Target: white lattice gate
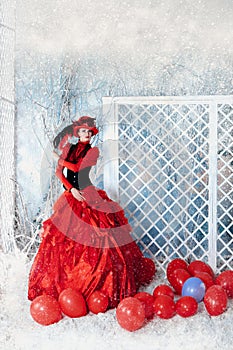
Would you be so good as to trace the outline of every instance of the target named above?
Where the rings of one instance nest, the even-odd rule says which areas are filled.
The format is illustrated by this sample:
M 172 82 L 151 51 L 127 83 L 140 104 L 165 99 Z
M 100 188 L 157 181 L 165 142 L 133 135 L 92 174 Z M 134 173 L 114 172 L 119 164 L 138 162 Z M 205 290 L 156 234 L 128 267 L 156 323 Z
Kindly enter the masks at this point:
M 112 198 L 119 201 L 124 208 L 133 230 L 133 236 L 144 253 L 154 257 L 163 269 L 170 260 L 177 257 L 183 258 L 188 261 L 199 259 L 209 262 L 216 271 L 233 267 L 233 220 L 232 160 L 233 150 L 232 144 L 233 128 L 233 96 L 223 96 L 201 97 L 140 97 L 104 98 L 104 158 L 105 162 L 104 183 L 105 188 Z

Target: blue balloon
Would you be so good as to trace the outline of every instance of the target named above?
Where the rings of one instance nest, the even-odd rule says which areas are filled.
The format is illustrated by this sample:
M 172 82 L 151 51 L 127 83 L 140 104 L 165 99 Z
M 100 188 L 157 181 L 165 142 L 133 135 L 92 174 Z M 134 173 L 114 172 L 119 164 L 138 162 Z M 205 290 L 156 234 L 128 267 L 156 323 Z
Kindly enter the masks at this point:
M 205 285 L 202 280 L 196 277 L 190 277 L 192 278 L 187 279 L 183 285 L 182 290 L 182 296 L 190 296 L 194 298 L 198 303 L 202 301 L 204 297 L 205 293 L 206 290 Z

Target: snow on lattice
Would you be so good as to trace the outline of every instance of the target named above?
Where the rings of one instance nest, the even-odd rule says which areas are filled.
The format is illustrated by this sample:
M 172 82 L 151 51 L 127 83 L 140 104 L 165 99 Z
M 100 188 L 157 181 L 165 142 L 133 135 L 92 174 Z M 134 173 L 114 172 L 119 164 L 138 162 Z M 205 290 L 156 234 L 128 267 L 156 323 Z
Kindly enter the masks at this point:
M 104 140 L 107 144 L 105 155 L 105 187 L 115 199 L 120 201 L 126 212 L 133 229 L 132 234 L 144 253 L 155 258 L 162 268 L 173 258 L 180 257 L 190 261 L 196 259 L 207 261 L 215 268 L 221 269 L 232 267 L 233 237 L 232 216 L 233 207 L 232 194 L 232 150 L 231 146 L 232 130 L 232 97 L 214 97 L 181 97 L 149 98 L 145 97 L 109 98 L 104 98 L 104 112 L 106 120 Z

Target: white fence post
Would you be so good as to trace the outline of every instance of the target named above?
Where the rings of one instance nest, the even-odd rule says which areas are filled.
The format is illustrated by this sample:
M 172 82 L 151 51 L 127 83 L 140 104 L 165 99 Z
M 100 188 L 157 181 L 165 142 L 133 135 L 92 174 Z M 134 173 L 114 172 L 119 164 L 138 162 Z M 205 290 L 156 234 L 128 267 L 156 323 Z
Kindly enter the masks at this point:
M 116 109 L 117 107 L 111 97 L 104 97 L 103 100 L 103 111 L 104 117 L 103 124 L 103 142 L 104 164 L 104 187 L 110 198 L 116 201 L 120 200 L 119 199 L 119 165 L 118 158 L 119 160 L 118 151 L 118 114 Z
M 218 142 L 217 137 L 217 122 L 218 118 L 217 111 L 217 102 L 213 100 L 210 104 L 210 123 L 209 130 L 210 128 L 209 137 L 209 198 L 209 226 L 208 224 L 209 230 L 209 262 L 213 269 L 217 269 L 217 175 L 218 171 L 217 166 L 217 146 Z

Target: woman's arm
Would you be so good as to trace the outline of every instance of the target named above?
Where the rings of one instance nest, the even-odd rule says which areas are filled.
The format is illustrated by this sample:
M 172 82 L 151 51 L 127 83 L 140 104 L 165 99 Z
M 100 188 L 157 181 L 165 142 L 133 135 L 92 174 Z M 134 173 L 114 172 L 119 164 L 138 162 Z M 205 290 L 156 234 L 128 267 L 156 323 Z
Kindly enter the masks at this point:
M 66 189 L 66 190 L 70 191 L 72 188 L 73 187 L 63 174 L 64 166 L 62 166 L 58 164 L 56 170 L 55 174 L 60 180 Z M 61 156 L 59 156 L 54 150 L 53 153 L 53 158 L 58 161 L 63 157 L 67 156 L 68 153 L 70 148 L 70 145 L 66 145 L 68 146 L 65 146 L 62 152 Z
M 84 158 L 81 158 L 74 164 L 70 162 L 64 160 L 60 158 L 58 162 L 58 165 L 64 168 L 65 167 L 70 170 L 74 172 L 78 172 L 78 171 L 87 167 L 94 166 L 96 163 L 99 156 L 99 151 L 97 147 L 94 147 L 89 150 Z
M 80 201 L 86 200 L 85 199 L 82 194 L 82 192 L 72 186 L 66 178 L 63 173 L 63 169 L 65 168 L 58 165 L 56 171 L 56 175 L 61 181 L 67 190 L 72 193 L 73 197 Z
M 63 173 L 64 167 L 63 167 L 58 164 L 57 169 L 56 167 L 56 171 L 55 173 L 57 177 L 58 177 L 64 186 L 65 186 L 66 190 L 70 191 L 73 187 L 70 183 L 66 178 Z

